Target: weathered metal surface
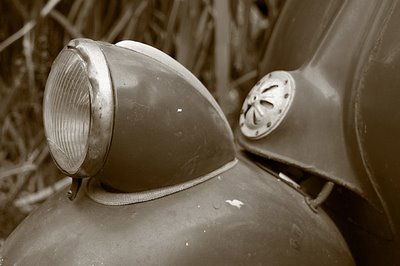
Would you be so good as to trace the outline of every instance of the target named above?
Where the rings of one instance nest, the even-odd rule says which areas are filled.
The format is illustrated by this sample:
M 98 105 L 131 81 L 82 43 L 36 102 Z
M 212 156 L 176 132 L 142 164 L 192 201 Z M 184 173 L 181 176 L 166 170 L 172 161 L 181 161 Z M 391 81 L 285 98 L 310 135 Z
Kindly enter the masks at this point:
M 365 51 L 364 60 L 360 66 L 359 72 L 360 78 L 355 85 L 357 90 L 356 97 L 356 115 L 357 135 L 365 167 L 383 203 L 385 212 L 388 216 L 394 236 L 391 244 L 386 247 L 383 256 L 392 257 L 393 264 L 400 264 L 400 221 L 400 159 L 399 155 L 400 147 L 400 111 L 399 107 L 400 99 L 400 55 L 399 51 L 400 37 L 399 27 L 400 19 L 400 1 L 386 1 L 380 13 L 380 20 L 371 31 L 375 41 L 369 45 L 369 49 Z M 376 247 L 370 247 L 371 252 Z
M 309 61 L 317 49 L 326 32 L 345 2 L 345 0 L 308 0 L 304 1 L 290 0 L 286 0 L 280 16 L 274 28 L 267 50 L 260 66 L 260 77 L 261 77 L 272 71 L 279 70 L 284 70 L 289 71 L 296 70 Z
M 400 207 L 399 178 L 400 162 L 397 158 L 400 114 L 396 105 L 399 94 L 400 79 L 396 72 L 400 67 L 397 27 L 400 16 L 399 1 L 311 1 L 288 1 L 273 37 L 261 75 L 273 70 L 285 70 L 290 72 L 296 84 L 296 95 L 286 117 L 279 123 L 271 134 L 266 134 L 256 141 L 240 136 L 240 143 L 249 151 L 305 170 L 330 181 L 318 198 L 310 205 L 318 205 L 332 191 L 326 203 L 335 225 L 320 206 L 317 213 L 308 206 L 303 194 L 281 182 L 245 158 L 232 168 L 219 176 L 185 190 L 154 200 L 123 206 L 104 206 L 93 201 L 84 193 L 78 193 L 76 200 L 71 203 L 63 193 L 55 196 L 23 222 L 4 244 L 0 262 L 6 264 L 28 265 L 36 264 L 75 265 L 188 264 L 349 265 L 353 264 L 352 257 L 336 225 L 340 228 L 357 262 L 362 265 L 396 265 L 400 263 Z M 113 84 L 117 90 L 117 106 L 113 148 L 110 152 L 111 160 L 100 177 L 105 181 L 114 176 L 136 179 L 156 175 L 154 180 L 139 179 L 139 190 L 170 184 L 164 180 L 159 165 L 172 162 L 171 171 L 182 170 L 174 182 L 183 182 L 192 173 L 202 169 L 207 173 L 226 159 L 234 156 L 230 131 L 225 131 L 226 121 L 212 103 L 198 91 L 182 89 L 192 84 L 163 65 L 154 64 L 153 58 L 136 54 L 131 62 L 132 51 L 102 43 L 102 50 L 112 68 Z M 213 142 L 206 147 L 218 147 L 212 154 L 200 153 L 214 162 L 210 165 L 194 163 L 184 171 L 178 163 L 194 156 L 200 151 L 187 151 L 168 157 L 158 151 L 174 151 L 176 144 L 163 138 L 172 135 L 180 127 L 169 120 L 172 111 L 179 113 L 184 110 L 192 110 L 186 118 L 179 121 L 196 132 L 196 137 L 208 136 Z M 149 135 L 156 138 L 142 144 L 139 140 Z M 193 121 L 193 114 L 200 115 L 200 125 Z M 202 131 L 210 122 L 216 130 Z M 149 116 L 149 105 L 157 112 Z M 196 146 L 194 141 L 189 143 L 189 148 Z M 178 91 L 184 95 L 177 100 Z M 163 121 L 160 125 L 150 121 Z M 139 99 L 131 103 L 130 98 Z M 166 102 L 159 102 L 161 96 Z
M 298 166 L 349 188 L 369 200 L 375 207 L 380 208 L 379 200 L 364 168 L 356 140 L 354 110 L 354 95 L 351 88 L 359 53 L 364 43 L 364 39 L 372 23 L 371 17 L 379 10 L 379 4 L 374 1 L 359 2 L 355 1 L 350 1 L 344 4 L 326 29 L 317 49 L 310 57 L 298 70 L 291 72 L 296 84 L 296 94 L 291 107 L 285 119 L 273 133 L 257 141 L 253 141 L 239 135 L 239 141 L 247 149 L 253 152 Z M 302 17 L 285 17 L 285 12 L 283 19 L 289 22 L 294 19 L 301 25 Z M 270 65 L 274 66 L 276 62 L 272 61 Z M 297 45 L 290 48 L 296 50 Z M 281 41 L 276 36 L 275 41 Z M 290 57 L 285 60 L 290 61 Z M 278 65 L 283 65 L 281 61 Z
M 184 76 L 165 63 L 147 55 L 114 45 L 100 44 L 109 66 L 115 95 L 115 117 L 112 142 L 104 167 L 97 176 L 102 182 L 115 189 L 126 192 L 143 191 L 178 184 L 207 174 L 234 160 L 235 156 L 232 133 L 226 120 L 219 108 L 210 100 Z
M 2 256 L 4 265 L 182 265 L 327 265 L 353 265 L 352 258 L 338 230 L 322 209 L 317 215 L 307 206 L 302 195 L 254 165 L 242 159 L 235 167 L 221 175 L 189 189 L 160 199 L 138 204 L 123 206 L 105 206 L 94 202 L 83 193 L 79 193 L 75 201 L 71 202 L 65 197 L 65 191 L 54 196 L 23 222 L 4 244 Z
M 260 74 L 265 75 L 270 71 L 279 70 L 290 71 L 296 82 L 296 96 L 287 117 L 273 133 L 261 139 L 254 141 L 239 135 L 239 142 L 248 150 L 259 155 L 302 168 L 307 171 L 334 182 L 352 191 L 367 200 L 370 204 L 365 204 L 359 199 L 351 203 L 340 197 L 335 197 L 335 213 L 341 217 L 339 222 L 359 263 L 368 265 L 400 263 L 400 243 L 399 239 L 400 225 L 400 185 L 398 175 L 400 164 L 397 154 L 400 142 L 396 141 L 400 128 L 400 114 L 396 105 L 398 101 L 400 80 L 397 73 L 400 66 L 398 58 L 398 41 L 399 1 L 309 1 L 305 2 L 301 1 L 288 1 L 275 31 Z

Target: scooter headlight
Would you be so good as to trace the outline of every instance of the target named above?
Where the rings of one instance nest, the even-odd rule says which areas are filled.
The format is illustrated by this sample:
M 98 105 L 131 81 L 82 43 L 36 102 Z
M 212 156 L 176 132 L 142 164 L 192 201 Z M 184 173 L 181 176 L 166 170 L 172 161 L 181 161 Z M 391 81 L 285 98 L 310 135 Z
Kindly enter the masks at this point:
M 164 53 L 147 45 L 130 41 L 123 41 L 115 45 L 84 39 L 77 39 L 70 42 L 61 52 L 53 64 L 48 80 L 44 96 L 44 117 L 45 131 L 51 153 L 57 165 L 64 174 L 74 177 L 69 199 L 75 198 L 83 177 L 95 177 L 104 187 L 123 192 L 140 192 L 163 188 L 182 189 L 188 181 L 190 186 L 228 169 L 235 160 L 232 132 L 222 111 L 204 86 L 188 70 Z
M 110 77 L 107 65 L 103 55 L 99 48 L 91 42 L 79 41 L 81 42 L 72 42 L 59 54 L 52 67 L 46 86 L 44 97 L 44 118 L 45 132 L 51 153 L 59 168 L 66 174 L 73 176 L 90 176 L 95 174 L 101 167 L 105 159 L 111 137 L 113 109 L 113 98 Z
M 60 167 L 69 173 L 73 173 L 77 171 L 84 160 L 87 151 L 90 122 L 90 100 L 89 91 L 90 85 L 84 63 L 79 54 L 73 51 L 67 50 L 60 54 L 50 74 L 46 87 L 46 93 L 44 101 L 45 108 L 44 113 L 45 127 L 50 150 Z

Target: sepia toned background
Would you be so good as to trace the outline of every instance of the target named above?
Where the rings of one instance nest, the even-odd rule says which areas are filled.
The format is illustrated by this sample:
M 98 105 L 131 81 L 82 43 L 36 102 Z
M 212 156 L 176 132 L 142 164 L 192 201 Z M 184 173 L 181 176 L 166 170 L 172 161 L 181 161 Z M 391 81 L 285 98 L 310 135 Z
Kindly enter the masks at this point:
M 47 78 L 52 62 L 62 48 L 70 39 L 84 37 L 113 43 L 126 39 L 140 41 L 156 47 L 174 57 L 196 75 L 217 99 L 232 125 L 236 123 L 238 111 L 243 98 L 259 77 L 266 73 L 259 73 L 258 67 L 262 62 L 271 32 L 284 0 L 132 0 L 109 1 L 103 0 L 0 0 L 0 104 L 0 244 L 22 219 L 53 193 L 68 185 L 69 180 L 60 173 L 53 163 L 48 151 L 43 129 L 42 112 L 42 97 Z

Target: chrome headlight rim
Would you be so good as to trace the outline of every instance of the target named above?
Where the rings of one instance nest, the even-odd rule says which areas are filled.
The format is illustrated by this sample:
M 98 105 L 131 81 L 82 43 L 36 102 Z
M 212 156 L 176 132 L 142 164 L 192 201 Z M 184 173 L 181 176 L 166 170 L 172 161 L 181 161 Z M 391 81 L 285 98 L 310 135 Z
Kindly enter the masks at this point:
M 96 42 L 89 39 L 76 39 L 69 42 L 65 49 L 74 51 L 83 59 L 89 81 L 90 119 L 89 128 L 86 146 L 86 154 L 80 166 L 75 170 L 71 171 L 63 168 L 58 161 L 57 155 L 53 154 L 50 148 L 50 152 L 58 168 L 65 174 L 72 177 L 88 177 L 96 175 L 105 163 L 111 142 L 114 123 L 115 101 L 112 83 L 108 65 L 105 57 L 99 46 Z M 49 139 L 45 129 L 46 138 Z

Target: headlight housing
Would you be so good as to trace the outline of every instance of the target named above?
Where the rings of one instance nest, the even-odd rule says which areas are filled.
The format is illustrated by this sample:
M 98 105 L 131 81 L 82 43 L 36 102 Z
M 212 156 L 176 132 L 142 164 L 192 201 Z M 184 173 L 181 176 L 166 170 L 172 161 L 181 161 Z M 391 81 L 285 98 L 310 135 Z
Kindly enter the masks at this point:
M 46 135 L 50 147 L 50 151 L 59 168 L 66 174 L 75 178 L 75 189 L 71 189 L 72 195 L 76 195 L 82 177 L 96 177 L 104 187 L 123 192 L 140 192 L 175 186 L 180 189 L 198 183 L 191 180 L 204 180 L 227 170 L 235 158 L 232 132 L 222 111 L 208 91 L 188 70 L 164 53 L 147 45 L 130 41 L 123 41 L 116 45 L 84 39 L 77 39 L 70 42 L 60 53 L 53 65 L 46 87 L 44 98 L 44 119 Z

